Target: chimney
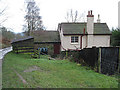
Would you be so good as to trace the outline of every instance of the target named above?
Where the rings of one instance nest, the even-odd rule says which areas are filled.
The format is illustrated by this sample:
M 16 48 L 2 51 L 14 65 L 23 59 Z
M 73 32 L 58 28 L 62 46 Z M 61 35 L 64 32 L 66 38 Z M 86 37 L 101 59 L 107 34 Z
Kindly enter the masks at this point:
M 94 15 L 92 15 L 92 10 L 90 11 L 88 11 L 87 20 L 87 30 L 88 34 L 93 34 L 94 24 Z
M 87 39 L 88 37 L 87 42 L 87 47 L 90 48 L 94 45 L 94 44 L 93 40 L 94 42 L 93 38 L 94 39 L 93 35 L 94 29 L 94 15 L 92 14 L 92 10 L 90 11 L 88 11 L 87 20 L 87 32 L 88 34 Z
M 100 23 L 100 15 L 98 14 L 97 24 L 98 23 Z

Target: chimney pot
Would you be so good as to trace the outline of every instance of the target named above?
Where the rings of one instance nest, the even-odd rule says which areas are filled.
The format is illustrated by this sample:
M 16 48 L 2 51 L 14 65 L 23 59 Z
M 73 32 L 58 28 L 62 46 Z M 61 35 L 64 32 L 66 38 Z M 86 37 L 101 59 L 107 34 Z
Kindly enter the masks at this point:
M 91 11 L 91 16 L 92 14 L 92 9 Z
M 100 23 L 100 14 L 98 14 L 97 24 L 98 23 Z
M 90 11 L 88 11 L 88 15 L 90 15 Z
M 94 17 L 94 15 L 92 15 L 92 10 L 91 10 L 89 11 L 88 12 L 87 18 L 88 17 Z

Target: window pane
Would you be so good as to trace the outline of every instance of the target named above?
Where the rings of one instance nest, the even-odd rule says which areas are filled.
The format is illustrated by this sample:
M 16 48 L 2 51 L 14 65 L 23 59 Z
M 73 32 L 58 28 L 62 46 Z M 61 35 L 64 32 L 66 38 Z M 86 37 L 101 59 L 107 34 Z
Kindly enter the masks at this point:
M 71 37 L 71 43 L 74 43 L 74 37 Z
M 74 40 L 70 41 L 73 43 L 74 43 Z
M 75 37 L 75 42 L 78 42 L 78 37 Z

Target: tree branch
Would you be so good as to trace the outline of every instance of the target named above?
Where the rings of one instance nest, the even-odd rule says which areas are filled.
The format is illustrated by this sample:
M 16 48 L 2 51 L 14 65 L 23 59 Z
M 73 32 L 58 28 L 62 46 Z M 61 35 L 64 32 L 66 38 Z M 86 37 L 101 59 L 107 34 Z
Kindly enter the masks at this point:
M 7 8 L 6 6 L 1 12 L 0 10 L 0 16 L 2 16 L 4 12 Z

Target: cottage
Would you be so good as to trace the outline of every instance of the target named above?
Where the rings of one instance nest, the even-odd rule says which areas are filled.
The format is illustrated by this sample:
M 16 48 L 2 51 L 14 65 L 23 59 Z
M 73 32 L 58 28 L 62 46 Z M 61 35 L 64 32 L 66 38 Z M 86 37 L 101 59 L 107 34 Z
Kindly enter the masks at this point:
M 59 51 L 72 50 L 80 50 L 84 48 L 101 47 L 109 47 L 110 45 L 110 37 L 111 33 L 106 23 L 101 23 L 100 21 L 100 17 L 98 14 L 98 18 L 97 23 L 94 23 L 94 14 L 93 16 L 92 11 L 88 11 L 87 20 L 87 22 L 73 23 L 60 23 L 58 26 L 58 27 L 57 31 L 47 31 L 39 30 L 32 32 L 33 36 L 32 41 L 34 37 L 34 49 L 41 48 L 39 47 L 44 47 L 48 48 L 49 52 L 47 53 L 52 54 L 58 54 L 61 52 Z M 27 38 L 27 40 L 32 38 L 30 37 L 31 38 Z M 18 41 L 22 41 L 24 40 L 20 40 Z M 29 45 L 28 43 L 27 46 Z M 25 40 L 26 42 L 26 39 Z
M 92 10 L 90 11 L 88 11 L 87 20 L 87 22 L 79 23 L 60 23 L 58 26 L 58 30 L 60 35 L 61 45 L 61 51 L 70 50 L 68 49 L 76 50 L 74 49 L 79 49 L 79 50 L 84 48 L 99 47 L 109 47 L 110 45 L 110 37 L 111 33 L 106 23 L 100 23 L 100 19 L 98 14 L 98 18 L 97 23 L 94 23 L 94 15 L 92 14 Z

